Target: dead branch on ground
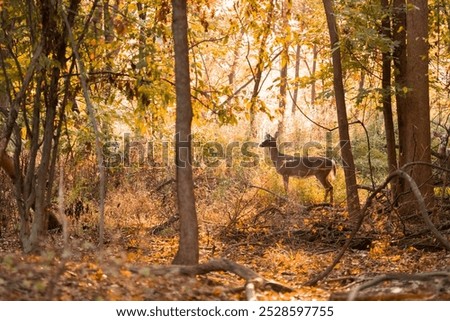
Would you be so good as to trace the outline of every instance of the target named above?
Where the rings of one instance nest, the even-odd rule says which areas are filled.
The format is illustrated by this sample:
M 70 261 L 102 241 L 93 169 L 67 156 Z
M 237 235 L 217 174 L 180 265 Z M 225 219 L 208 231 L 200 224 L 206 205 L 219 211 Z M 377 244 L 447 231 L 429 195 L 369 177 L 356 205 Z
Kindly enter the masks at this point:
M 381 185 L 372 192 L 367 199 L 364 206 L 361 211 L 357 221 L 349 237 L 331 264 L 321 273 L 315 277 L 307 281 L 304 285 L 310 286 L 315 285 L 321 280 L 327 276 L 328 276 L 341 259 L 352 241 L 360 229 L 365 218 L 368 214 L 368 209 L 376 195 L 382 191 L 389 183 L 393 179 L 396 177 L 400 177 L 407 181 L 418 203 L 420 213 L 427 226 L 439 242 L 448 250 L 450 250 L 450 243 L 436 228 L 429 218 L 428 213 L 423 196 L 422 195 L 417 184 L 410 175 L 405 172 L 404 169 L 415 164 L 426 165 L 434 165 L 423 162 L 417 162 L 413 163 L 405 164 L 402 168 L 392 172 Z
M 360 298 L 360 292 L 371 287 L 373 287 L 383 282 L 388 281 L 406 281 L 404 282 L 414 281 L 427 282 L 432 281 L 437 278 L 441 278 L 445 279 L 450 280 L 450 271 L 437 271 L 435 272 L 430 272 L 414 274 L 400 273 L 394 273 L 381 275 L 374 278 L 360 285 L 355 287 L 347 293 L 341 293 L 334 296 L 336 298 L 345 299 L 351 301 L 358 299 L 364 299 L 368 297 L 363 295 Z M 437 292 L 441 291 L 439 288 Z M 346 296 L 346 298 L 343 297 Z
M 323 203 L 319 203 L 306 206 L 305 209 L 308 212 L 314 209 L 320 208 L 333 207 L 332 203 L 324 202 Z
M 242 278 L 246 281 L 244 289 L 246 294 L 247 300 L 252 301 L 256 300 L 256 290 L 261 289 L 270 289 L 279 292 L 292 292 L 293 289 L 271 280 L 267 280 L 249 268 L 224 258 L 215 259 L 205 263 L 190 266 L 184 265 L 158 266 L 150 267 L 149 273 L 156 275 L 161 275 L 176 274 L 188 276 L 204 275 L 213 272 L 230 272 Z M 139 272 L 135 269 L 130 269 L 132 272 Z
M 150 229 L 150 233 L 153 235 L 154 235 L 158 234 L 166 229 L 174 223 L 178 221 L 179 221 L 180 217 L 178 213 L 176 213 L 170 217 L 164 222 Z
M 172 184 L 170 183 L 174 183 L 177 181 L 173 178 L 170 178 L 166 180 L 158 185 L 155 189 L 155 191 L 159 191 L 158 192 L 167 185 Z

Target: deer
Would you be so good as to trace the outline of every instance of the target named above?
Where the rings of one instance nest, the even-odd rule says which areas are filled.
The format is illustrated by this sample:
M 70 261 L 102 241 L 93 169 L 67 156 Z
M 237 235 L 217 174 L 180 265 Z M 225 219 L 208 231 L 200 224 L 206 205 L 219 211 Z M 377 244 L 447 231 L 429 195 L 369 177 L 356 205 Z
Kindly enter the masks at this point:
M 287 195 L 288 191 L 289 183 L 289 178 L 292 177 L 307 178 L 305 177 L 315 176 L 321 184 L 325 190 L 325 197 L 324 201 L 325 203 L 329 194 L 330 196 L 330 203 L 333 204 L 333 187 L 329 179 L 336 176 L 336 165 L 334 160 L 326 157 L 313 156 L 297 157 L 280 153 L 277 146 L 276 138 L 266 133 L 265 140 L 258 147 L 269 147 L 270 157 L 276 169 L 277 173 L 283 177 L 284 188 Z

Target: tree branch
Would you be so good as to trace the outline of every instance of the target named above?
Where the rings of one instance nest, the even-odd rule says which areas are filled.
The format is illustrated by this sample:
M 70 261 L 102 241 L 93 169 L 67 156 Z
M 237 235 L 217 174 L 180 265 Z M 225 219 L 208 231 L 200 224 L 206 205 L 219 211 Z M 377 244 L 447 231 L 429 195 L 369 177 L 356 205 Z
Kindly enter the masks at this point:
M 378 187 L 369 195 L 354 227 L 350 235 L 341 249 L 331 264 L 320 274 L 304 283 L 304 285 L 311 286 L 317 284 L 317 282 L 328 276 L 343 256 L 345 252 L 361 227 L 365 217 L 367 216 L 368 209 L 376 195 L 380 193 L 389 183 L 393 179 L 398 176 L 406 180 L 410 186 L 413 193 L 419 205 L 420 213 L 428 228 L 444 247 L 448 250 L 450 250 L 450 242 L 441 234 L 430 220 L 423 196 L 421 194 L 416 182 L 404 170 L 408 167 L 414 164 L 428 165 L 433 166 L 432 164 L 421 162 L 407 163 L 401 168 L 391 173 L 382 184 Z
M 348 294 L 347 300 L 351 301 L 355 300 L 359 292 L 365 289 L 369 288 L 386 281 L 398 280 L 405 281 L 428 281 L 433 278 L 437 277 L 450 278 L 450 272 L 442 271 L 438 271 L 436 272 L 429 272 L 416 274 L 398 273 L 387 274 L 376 277 L 371 280 L 353 288 Z
M 182 265 L 160 266 L 151 267 L 149 272 L 155 275 L 179 274 L 188 276 L 203 275 L 212 272 L 230 272 L 242 278 L 246 281 L 245 287 L 246 295 L 248 300 L 256 300 L 256 289 L 271 289 L 278 292 L 292 292 L 293 289 L 274 281 L 265 279 L 253 270 L 249 268 L 224 258 L 209 260 L 211 261 L 205 263 L 194 265 Z M 135 268 L 129 270 L 136 273 L 140 271 Z

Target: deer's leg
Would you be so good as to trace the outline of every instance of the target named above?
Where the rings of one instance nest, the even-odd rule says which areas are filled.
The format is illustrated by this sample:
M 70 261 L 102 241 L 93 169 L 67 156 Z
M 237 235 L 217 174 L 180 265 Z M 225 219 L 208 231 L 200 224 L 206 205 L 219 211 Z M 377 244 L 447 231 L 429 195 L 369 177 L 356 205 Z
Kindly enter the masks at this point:
M 328 174 L 326 176 L 320 175 L 316 175 L 316 177 L 324 188 L 325 190 L 325 195 L 324 202 L 328 201 L 327 200 L 328 195 L 330 195 L 330 203 L 333 204 L 333 187 L 331 183 L 329 182 L 327 177 L 329 173 L 325 173 Z M 325 174 L 324 173 L 320 173 L 323 174 Z
M 283 181 L 284 185 L 285 193 L 288 194 L 289 176 L 285 175 L 283 175 Z
M 326 201 L 328 193 L 330 196 L 330 203 L 332 204 L 334 203 L 333 196 L 333 185 L 332 187 L 330 183 L 330 187 L 326 190 L 325 201 Z

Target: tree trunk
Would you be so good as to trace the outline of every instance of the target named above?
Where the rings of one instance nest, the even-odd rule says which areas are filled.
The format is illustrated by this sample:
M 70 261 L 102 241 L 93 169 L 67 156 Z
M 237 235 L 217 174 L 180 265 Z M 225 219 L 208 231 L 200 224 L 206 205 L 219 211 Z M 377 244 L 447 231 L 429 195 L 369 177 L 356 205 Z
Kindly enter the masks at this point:
M 286 39 L 283 40 L 283 45 L 282 52 L 280 56 L 281 63 L 280 74 L 280 88 L 279 105 L 279 109 L 280 119 L 278 125 L 278 132 L 279 136 L 283 137 L 285 127 L 284 123 L 286 106 L 287 96 L 287 80 L 289 57 L 290 35 L 290 31 L 289 22 L 292 3 L 291 0 L 284 0 L 282 6 L 282 32 L 287 33 Z
M 315 105 L 316 95 L 316 75 L 317 63 L 318 53 L 319 51 L 316 43 L 313 46 L 313 59 L 311 71 L 312 84 L 311 85 L 311 93 L 310 102 L 311 106 L 314 106 Z
M 267 9 L 267 17 L 261 37 L 259 46 L 258 59 L 256 66 L 256 69 L 253 74 L 254 80 L 254 85 L 250 102 L 249 114 L 250 118 L 250 125 L 249 134 L 250 138 L 255 137 L 256 135 L 256 118 L 257 110 L 256 108 L 258 101 L 259 92 L 261 88 L 262 74 L 264 70 L 265 62 L 266 61 L 265 56 L 267 41 L 271 31 L 273 21 L 274 9 L 274 0 L 269 0 L 269 5 Z
M 391 76 L 391 52 L 383 52 L 382 57 L 382 83 L 383 111 L 386 140 L 388 163 L 388 170 L 390 174 L 398 168 L 396 150 L 396 143 L 392 107 Z M 387 13 L 389 9 L 389 0 L 381 0 L 381 4 L 386 13 L 382 20 L 382 33 L 385 38 L 391 38 L 391 24 L 390 17 Z M 394 201 L 397 197 L 398 191 L 397 185 L 398 179 L 394 179 L 391 184 L 392 198 Z
M 300 72 L 301 52 L 301 45 L 297 44 L 296 48 L 295 63 L 295 72 L 294 77 L 295 81 L 297 81 L 299 77 Z M 291 110 L 292 115 L 294 115 L 297 108 L 298 95 L 299 89 L 298 90 L 299 87 L 296 83 L 293 94 L 293 98 Z
M 95 110 L 91 99 L 88 84 L 87 72 L 78 50 L 77 45 L 72 30 L 72 26 L 67 17 L 65 12 L 62 13 L 68 35 L 68 38 L 72 47 L 73 54 L 80 74 L 79 76 L 83 95 L 85 99 L 88 114 L 95 137 L 95 146 L 96 158 L 98 166 L 99 180 L 99 248 L 102 249 L 104 241 L 104 217 L 106 186 L 106 176 L 105 165 L 102 149 L 103 143 L 102 145 L 101 133 L 96 118 Z M 108 70 L 111 66 L 106 66 Z M 104 10 L 107 10 L 106 6 Z
M 177 193 L 178 209 L 180 216 L 180 235 L 178 251 L 173 261 L 174 264 L 194 265 L 198 263 L 199 257 L 198 225 L 195 204 L 191 156 L 191 133 L 192 111 L 190 88 L 190 81 L 187 30 L 188 29 L 186 0 L 172 0 L 173 12 L 173 18 L 172 27 L 174 40 L 175 60 L 176 112 L 176 132 L 175 136 L 177 187 Z
M 402 134 L 404 131 L 404 121 L 405 121 L 401 115 L 405 114 L 407 109 L 405 92 L 406 86 L 406 25 L 406 13 L 405 9 L 406 5 L 405 0 L 393 0 L 393 14 L 392 27 L 393 33 L 392 37 L 396 45 L 393 52 L 394 72 L 396 109 L 397 113 L 397 123 L 399 134 L 399 151 L 398 149 L 399 158 L 402 158 L 404 147 L 408 138 Z M 397 194 L 401 193 L 405 187 L 405 182 L 401 179 L 397 179 Z
M 236 71 L 239 65 L 240 55 L 239 56 L 240 49 L 245 31 L 243 27 L 241 29 L 238 36 L 237 35 L 235 46 L 233 50 L 232 62 L 230 67 L 230 71 L 228 75 L 229 86 L 230 84 L 232 91 L 236 90 L 234 88 L 235 85 Z
M 349 128 L 346 108 L 344 88 L 342 78 L 342 72 L 341 57 L 339 45 L 339 40 L 336 22 L 333 10 L 333 5 L 332 0 L 323 0 L 330 37 L 333 66 L 333 79 L 337 111 L 338 124 L 339 128 L 340 146 L 345 178 L 346 186 L 347 204 L 349 213 L 352 220 L 356 220 L 359 215 L 360 209 L 359 197 L 356 180 L 356 172 L 350 141 Z
M 399 140 L 400 146 L 399 165 L 402 166 L 408 163 L 418 161 L 431 163 L 431 144 L 430 121 L 429 94 L 428 65 L 428 7 L 427 0 L 412 0 L 408 2 L 408 9 L 406 13 L 406 47 L 405 90 L 406 94 L 404 104 L 398 112 L 399 124 Z M 431 179 L 432 175 L 430 166 L 414 166 L 407 169 L 408 173 L 420 187 L 420 191 L 424 197 L 428 208 L 432 207 L 433 203 L 434 193 Z M 404 215 L 411 214 L 411 210 L 416 209 L 416 203 L 412 194 L 408 193 L 401 200 Z M 404 186 L 402 192 L 409 192 L 410 189 Z
M 45 234 L 49 223 L 56 223 L 55 228 L 60 224 L 49 210 L 53 194 L 53 184 L 59 137 L 61 132 L 65 104 L 60 101 L 60 92 L 61 68 L 65 68 L 66 64 L 67 32 L 58 14 L 60 8 L 51 1 L 42 0 L 27 7 L 28 15 L 41 23 L 28 25 L 30 34 L 39 35 L 39 44 L 32 43 L 34 54 L 27 71 L 22 80 L 22 89 L 16 94 L 10 91 L 11 103 L 9 109 L 8 119 L 3 130 L 0 145 L 0 153 L 1 165 L 8 173 L 14 183 L 20 219 L 20 239 L 25 253 L 38 249 L 40 240 Z M 15 135 L 14 167 L 11 171 L 11 158 L 3 153 L 10 140 L 11 134 Z M 69 20 L 72 25 L 78 12 L 79 0 L 71 0 L 69 4 Z M 22 144 L 23 138 L 17 122 L 19 112 L 23 112 L 20 119 L 25 123 L 27 144 Z M 43 55 L 53 63 L 40 67 L 38 72 L 34 72 Z M 33 100 L 24 101 L 24 97 L 27 92 L 33 92 Z M 5 82 L 10 82 L 15 76 L 10 77 L 5 70 Z M 32 101 L 30 113 L 25 112 L 28 101 Z M 28 151 L 23 155 L 23 148 Z

